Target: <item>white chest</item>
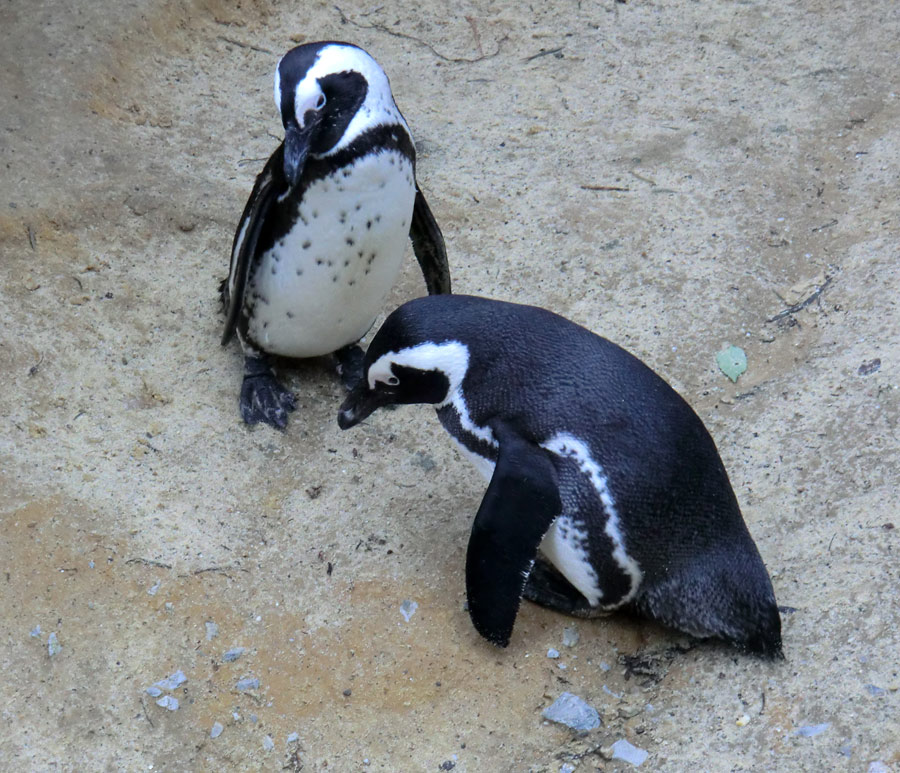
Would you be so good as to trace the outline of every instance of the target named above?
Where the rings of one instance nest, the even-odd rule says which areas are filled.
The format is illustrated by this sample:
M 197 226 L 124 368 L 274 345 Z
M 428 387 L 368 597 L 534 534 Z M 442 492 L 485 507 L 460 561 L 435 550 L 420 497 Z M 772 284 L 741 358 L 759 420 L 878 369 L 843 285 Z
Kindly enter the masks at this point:
M 399 272 L 408 237 L 415 193 L 412 163 L 395 150 L 362 157 L 356 163 L 312 184 L 302 198 L 295 227 L 264 254 L 249 283 L 246 296 L 253 305 L 249 328 L 250 338 L 267 352 L 290 357 L 310 357 L 330 353 L 361 338 L 372 325 Z

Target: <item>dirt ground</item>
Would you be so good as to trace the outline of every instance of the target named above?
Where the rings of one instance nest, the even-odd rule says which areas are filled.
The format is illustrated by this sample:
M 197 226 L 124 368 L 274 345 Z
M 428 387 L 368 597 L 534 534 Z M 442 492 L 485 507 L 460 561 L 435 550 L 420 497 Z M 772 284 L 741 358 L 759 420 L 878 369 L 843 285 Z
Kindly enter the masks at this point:
M 900 335 L 897 264 L 900 251 L 900 6 L 895 1 L 613 0 L 522 4 L 483 1 L 228 3 L 209 0 L 73 3 L 12 1 L 0 4 L 0 299 L 0 620 L 2 689 L 1 770 L 631 771 L 605 748 L 622 737 L 650 754 L 641 770 L 900 771 L 900 659 L 897 496 Z M 270 85 L 276 59 L 295 42 L 333 38 L 356 42 L 383 63 L 419 147 L 418 176 L 446 236 L 456 290 L 547 306 L 626 346 L 660 373 L 693 404 L 715 438 L 782 605 L 786 660 L 771 663 L 622 617 L 582 622 L 525 604 L 508 651 L 480 640 L 464 612 L 464 547 L 485 483 L 455 451 L 427 406 L 382 412 L 352 432 L 340 433 L 334 417 L 343 393 L 327 362 L 304 362 L 287 372 L 300 401 L 287 432 L 243 426 L 236 407 L 242 361 L 236 347 L 221 348 L 217 282 L 225 274 L 233 229 L 255 175 L 281 136 Z M 541 711 L 566 690 L 596 706 L 604 725 L 581 738 L 541 719 Z M 715 353 L 729 343 L 745 348 L 749 369 L 734 385 L 716 368 Z M 144 689 L 181 669 L 188 681 L 161 694 L 179 699 L 178 710 L 162 708 Z M 411 254 L 389 307 L 425 292 Z M 574 647 L 562 646 L 566 626 L 580 634 Z M 407 600 L 419 605 L 407 621 L 400 607 Z

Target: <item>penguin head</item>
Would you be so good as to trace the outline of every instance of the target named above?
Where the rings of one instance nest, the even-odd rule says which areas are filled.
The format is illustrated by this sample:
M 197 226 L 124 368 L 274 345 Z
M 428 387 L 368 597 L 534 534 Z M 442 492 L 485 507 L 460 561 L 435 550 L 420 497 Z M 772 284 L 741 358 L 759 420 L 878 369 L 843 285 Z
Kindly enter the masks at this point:
M 364 50 L 347 43 L 326 41 L 305 44 L 292 49 L 282 57 L 276 68 L 274 80 L 274 98 L 281 115 L 285 133 L 284 173 L 291 187 L 295 186 L 301 175 L 307 156 L 322 157 L 339 151 L 368 129 L 384 123 L 405 123 L 394 102 L 387 76 L 375 60 Z
M 427 340 L 407 323 L 406 307 L 402 307 L 390 315 L 373 340 L 366 354 L 362 379 L 346 398 L 339 411 L 338 422 L 341 429 L 348 429 L 366 418 L 379 407 L 402 404 L 427 403 L 439 406 L 451 400 L 461 387 L 469 365 L 469 348 L 459 340 Z

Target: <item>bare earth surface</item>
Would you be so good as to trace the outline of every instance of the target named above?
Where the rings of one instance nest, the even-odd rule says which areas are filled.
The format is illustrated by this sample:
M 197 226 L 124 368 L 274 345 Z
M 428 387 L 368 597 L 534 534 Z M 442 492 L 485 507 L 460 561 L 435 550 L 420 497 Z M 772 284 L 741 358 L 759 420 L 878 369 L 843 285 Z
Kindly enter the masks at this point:
M 604 748 L 623 738 L 650 753 L 641 770 L 900 771 L 900 517 L 897 513 L 900 207 L 900 6 L 894 1 L 647 0 L 518 4 L 509 1 L 231 4 L 210 0 L 74 3 L 17 1 L 0 4 L 0 298 L 0 634 L 2 770 L 606 771 L 634 769 Z M 222 321 L 216 293 L 245 196 L 282 131 L 270 94 L 276 58 L 296 42 L 330 38 L 358 42 L 383 64 L 420 147 L 419 178 L 446 236 L 456 290 L 547 306 L 626 346 L 660 373 L 693 404 L 715 438 L 783 606 L 785 661 L 769 663 L 630 619 L 574 620 L 525 604 L 508 651 L 480 641 L 464 610 L 464 547 L 485 483 L 455 451 L 427 406 L 382 412 L 352 432 L 340 433 L 334 417 L 343 392 L 327 361 L 304 362 L 286 371 L 300 403 L 286 433 L 243 426 L 237 410 L 240 352 L 218 346 Z M 564 690 L 596 706 L 604 724 L 581 739 L 540 714 Z M 729 343 L 745 348 L 749 369 L 734 385 L 716 367 L 714 354 Z M 188 681 L 159 695 L 178 698 L 178 710 L 162 708 L 144 689 L 181 669 Z M 425 291 L 410 254 L 390 307 Z M 574 647 L 562 645 L 566 626 L 580 634 Z M 407 621 L 400 607 L 406 600 L 419 605 Z

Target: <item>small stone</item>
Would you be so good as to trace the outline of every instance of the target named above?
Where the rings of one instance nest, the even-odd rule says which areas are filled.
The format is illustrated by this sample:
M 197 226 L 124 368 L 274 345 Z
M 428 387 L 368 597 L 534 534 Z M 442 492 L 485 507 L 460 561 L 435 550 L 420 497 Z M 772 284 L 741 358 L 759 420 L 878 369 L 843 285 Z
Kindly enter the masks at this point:
M 95 567 L 95 563 L 92 559 L 90 562 L 89 560 L 89 568 L 94 569 Z
M 157 705 L 158 705 L 171 711 L 176 711 L 179 707 L 179 703 L 178 699 L 172 696 L 167 696 L 169 695 L 163 697 L 156 701 Z
M 559 769 L 559 773 L 574 773 L 576 767 L 570 763 L 563 763 Z
M 208 620 L 205 624 L 206 632 L 206 639 L 209 641 L 213 639 L 218 636 L 219 630 L 218 625 L 214 622 Z
M 147 595 L 155 596 L 159 589 L 161 585 L 161 581 L 157 580 L 147 591 Z
M 613 753 L 612 758 L 614 760 L 618 759 L 629 763 L 637 767 L 641 765 L 649 756 L 648 752 L 633 745 L 625 739 L 621 739 L 612 744 L 612 749 Z
M 452 760 L 447 760 L 438 765 L 438 770 L 443 771 L 450 771 L 456 767 L 456 763 Z
M 547 652 L 547 657 L 553 659 L 559 659 L 560 655 L 559 651 L 553 648 L 549 648 Z
M 739 727 L 744 727 L 750 722 L 750 718 L 748 714 L 744 714 L 738 718 L 734 723 Z
M 342 691 L 342 693 L 344 697 L 350 697 L 352 694 L 352 689 L 348 688 Z
M 252 677 L 247 677 L 240 680 L 236 683 L 236 689 L 243 691 L 255 690 L 259 688 L 260 683 L 258 678 Z
M 180 669 L 168 677 L 155 683 L 155 686 L 164 690 L 174 690 L 188 680 L 182 670 Z
M 876 696 L 880 696 L 886 694 L 886 690 L 873 684 L 865 685 L 865 688 L 870 695 Z
M 150 686 L 145 689 L 146 693 L 155 698 L 162 695 L 162 690 L 158 687 L 154 686 Z
M 58 640 L 56 632 L 50 632 L 48 640 L 48 652 L 50 657 L 54 657 L 56 655 L 61 651 L 62 647 Z
M 862 362 L 858 368 L 857 372 L 859 376 L 868 376 L 880 370 L 882 364 L 880 358 L 876 358 L 872 360 Z
M 878 760 L 870 762 L 866 773 L 890 773 L 890 768 L 882 760 Z
M 220 736 L 224 730 L 224 726 L 219 722 L 215 722 L 210 731 L 210 737 L 214 739 Z
M 267 751 L 272 751 L 275 746 L 273 739 L 268 735 L 264 736 L 262 744 L 264 749 Z
M 824 723 L 820 724 L 800 727 L 793 734 L 803 737 L 811 737 L 816 736 L 826 731 L 830 727 L 830 723 Z
M 171 612 L 170 613 L 174 611 L 174 604 L 171 602 L 165 602 L 164 606 L 167 612 Z
M 600 670 L 604 672 L 607 672 L 611 670 L 611 666 L 607 663 L 602 661 L 599 665 Z
M 599 726 L 600 722 L 598 712 L 581 698 L 569 692 L 563 692 L 552 705 L 543 710 L 542 715 L 544 719 L 564 725 L 578 732 L 587 732 Z
M 566 627 L 563 632 L 562 642 L 565 647 L 574 647 L 579 642 L 580 636 L 579 632 L 574 627 Z
M 295 743 L 299 741 L 299 732 L 293 732 L 287 737 L 286 742 L 287 744 Z
M 624 704 L 618 707 L 617 712 L 619 717 L 625 719 L 631 718 L 641 713 L 643 709 L 640 705 Z
M 243 655 L 247 648 L 241 647 L 235 647 L 230 649 L 223 654 L 223 660 L 226 662 L 233 662 L 239 659 Z
M 400 610 L 406 622 L 409 622 L 410 618 L 414 615 L 418 607 L 417 602 L 410 600 L 404 600 L 400 606 Z
M 29 635 L 34 638 L 36 638 L 40 637 L 41 633 L 41 627 L 42 626 L 38 625 L 31 630 Z

